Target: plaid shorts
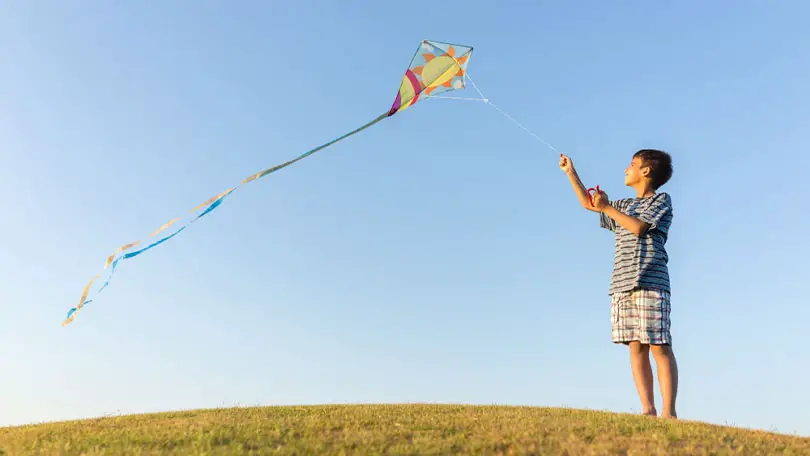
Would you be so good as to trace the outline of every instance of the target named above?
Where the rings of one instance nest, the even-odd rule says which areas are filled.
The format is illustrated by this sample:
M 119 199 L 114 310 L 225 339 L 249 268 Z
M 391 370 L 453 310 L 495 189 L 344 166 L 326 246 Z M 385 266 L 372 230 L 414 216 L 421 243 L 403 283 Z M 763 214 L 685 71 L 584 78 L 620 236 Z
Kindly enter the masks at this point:
M 638 341 L 643 344 L 666 345 L 672 345 L 672 337 L 670 331 L 670 292 L 647 289 L 638 289 L 634 291 L 613 293 L 611 300 L 612 342 L 626 344 L 632 341 Z

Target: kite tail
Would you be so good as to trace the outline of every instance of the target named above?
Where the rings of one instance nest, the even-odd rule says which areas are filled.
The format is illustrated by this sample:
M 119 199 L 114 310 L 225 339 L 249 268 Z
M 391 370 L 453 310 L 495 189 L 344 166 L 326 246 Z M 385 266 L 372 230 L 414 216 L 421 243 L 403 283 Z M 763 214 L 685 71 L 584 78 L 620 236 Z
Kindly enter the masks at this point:
M 194 213 L 202 209 L 197 215 L 191 217 L 172 232 L 161 237 L 139 250 L 128 251 L 142 242 L 140 241 L 132 242 L 119 247 L 107 260 L 104 267 L 104 271 L 109 271 L 106 279 L 100 288 L 95 293 L 92 299 L 88 299 L 91 285 L 101 277 L 101 273 L 92 278 L 83 291 L 79 304 L 69 310 L 65 319 L 62 324 L 64 326 L 74 321 L 78 312 L 87 304 L 91 303 L 108 285 L 120 261 L 133 258 L 171 239 L 184 230 L 190 225 L 219 207 L 223 201 L 241 186 L 271 174 L 303 159 L 319 151 L 370 127 L 391 115 L 390 110 L 370 122 L 337 138 L 304 153 L 293 159 L 251 175 L 244 179 L 237 185 L 213 197 L 189 211 Z M 167 222 L 148 237 L 153 238 L 176 224 L 183 217 L 179 217 Z

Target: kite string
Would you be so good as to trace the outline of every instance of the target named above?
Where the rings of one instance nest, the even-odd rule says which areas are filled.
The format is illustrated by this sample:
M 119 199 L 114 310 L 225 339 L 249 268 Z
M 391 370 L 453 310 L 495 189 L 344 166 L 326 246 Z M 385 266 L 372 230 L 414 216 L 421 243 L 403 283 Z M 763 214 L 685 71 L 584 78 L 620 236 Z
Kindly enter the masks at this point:
M 490 102 L 486 102 L 491 106 L 503 115 L 508 119 L 515 123 L 516 125 L 524 130 L 548 147 L 558 153 L 562 153 L 549 143 L 527 128 L 521 124 L 511 116 L 502 110 L 497 106 Z
M 473 88 L 478 92 L 483 102 L 491 106 L 505 117 L 514 123 L 520 128 L 528 133 L 555 152 L 562 153 L 549 143 L 520 123 L 515 119 L 492 102 L 484 95 L 468 72 L 464 73 L 472 84 Z

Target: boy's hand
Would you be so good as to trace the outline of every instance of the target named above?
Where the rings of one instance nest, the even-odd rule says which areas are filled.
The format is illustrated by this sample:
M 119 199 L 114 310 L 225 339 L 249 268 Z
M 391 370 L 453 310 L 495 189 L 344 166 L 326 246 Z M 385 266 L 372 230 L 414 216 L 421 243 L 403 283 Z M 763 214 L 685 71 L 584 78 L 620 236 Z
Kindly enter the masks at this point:
M 601 211 L 608 206 L 609 202 L 608 196 L 605 192 L 600 190 L 596 192 L 593 196 L 593 205 L 597 210 Z
M 574 170 L 574 166 L 572 160 L 567 155 L 560 154 L 559 168 L 567 174 L 571 174 Z

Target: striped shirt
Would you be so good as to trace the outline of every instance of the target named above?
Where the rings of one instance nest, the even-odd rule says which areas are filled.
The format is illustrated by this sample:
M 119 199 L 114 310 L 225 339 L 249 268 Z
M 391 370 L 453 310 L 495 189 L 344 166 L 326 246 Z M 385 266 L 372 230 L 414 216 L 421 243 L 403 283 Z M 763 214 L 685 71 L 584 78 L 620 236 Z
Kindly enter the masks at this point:
M 665 245 L 672 220 L 672 204 L 670 196 L 666 193 L 660 193 L 648 198 L 624 198 L 611 203 L 618 211 L 637 218 L 651 226 L 642 236 L 637 236 L 600 211 L 600 226 L 615 233 L 615 245 L 614 262 L 609 294 L 643 288 L 670 292 L 670 283 L 668 271 L 668 256 Z

